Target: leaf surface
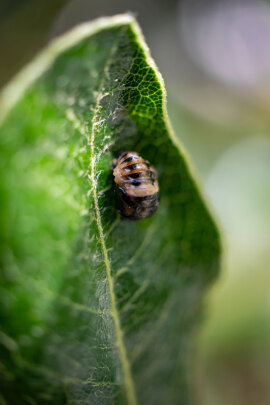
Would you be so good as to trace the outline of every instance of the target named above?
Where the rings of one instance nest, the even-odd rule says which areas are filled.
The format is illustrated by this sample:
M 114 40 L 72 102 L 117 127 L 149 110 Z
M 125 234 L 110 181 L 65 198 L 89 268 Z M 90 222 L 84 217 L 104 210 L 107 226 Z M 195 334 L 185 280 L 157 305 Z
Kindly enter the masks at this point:
M 57 40 L 15 79 L 3 93 L 1 101 L 1 160 L 0 164 L 1 186 L 1 257 L 2 279 L 0 295 L 1 303 L 1 399 L 11 404 L 95 404 L 138 405 L 189 404 L 187 381 L 189 357 L 193 331 L 198 321 L 203 294 L 217 274 L 220 251 L 218 232 L 187 166 L 186 160 L 170 128 L 165 107 L 165 92 L 162 79 L 153 61 L 137 24 L 131 16 L 125 15 L 98 20 L 81 26 Z M 117 212 L 111 172 L 112 161 L 121 151 L 137 151 L 151 163 L 158 171 L 160 188 L 160 206 L 153 217 L 139 221 L 122 220 Z

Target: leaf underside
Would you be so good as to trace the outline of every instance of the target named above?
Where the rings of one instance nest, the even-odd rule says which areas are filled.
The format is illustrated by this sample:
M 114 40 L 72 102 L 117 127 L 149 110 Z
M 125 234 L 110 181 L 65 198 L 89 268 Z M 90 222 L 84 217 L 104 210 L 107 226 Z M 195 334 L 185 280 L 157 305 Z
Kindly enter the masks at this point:
M 203 293 L 217 274 L 220 250 L 217 230 L 190 174 L 184 156 L 170 133 L 166 116 L 163 84 L 151 59 L 135 21 L 128 16 L 118 20 L 108 18 L 107 24 L 86 34 L 51 57 L 48 49 L 40 60 L 52 59 L 37 78 L 29 85 L 2 125 L 0 143 L 0 170 L 1 266 L 2 270 L 0 291 L 1 311 L 0 354 L 1 393 L 0 402 L 11 404 L 94 404 L 139 405 L 189 404 L 187 373 L 192 334 L 199 317 Z M 158 172 L 160 188 L 160 205 L 154 217 L 139 221 L 122 220 L 117 212 L 111 176 L 111 162 L 120 152 L 134 150 L 151 162 Z

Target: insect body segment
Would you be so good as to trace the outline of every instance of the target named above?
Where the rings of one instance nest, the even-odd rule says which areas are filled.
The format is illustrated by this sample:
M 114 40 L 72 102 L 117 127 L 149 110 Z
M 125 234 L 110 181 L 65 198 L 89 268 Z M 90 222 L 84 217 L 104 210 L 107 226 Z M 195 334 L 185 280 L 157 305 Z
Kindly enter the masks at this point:
M 121 154 L 118 159 L 114 161 L 114 169 L 113 171 L 114 179 L 118 196 L 119 208 L 122 215 L 131 219 L 140 219 L 150 217 L 156 210 L 159 203 L 158 195 L 159 189 L 157 178 L 157 174 L 154 168 L 150 166 L 149 162 L 145 160 L 135 152 L 126 152 Z

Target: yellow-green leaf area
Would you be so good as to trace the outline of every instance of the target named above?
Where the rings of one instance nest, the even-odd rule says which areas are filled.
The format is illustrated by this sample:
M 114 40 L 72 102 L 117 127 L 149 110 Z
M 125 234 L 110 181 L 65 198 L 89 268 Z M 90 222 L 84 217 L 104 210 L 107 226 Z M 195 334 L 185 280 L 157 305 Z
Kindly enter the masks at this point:
M 162 79 L 151 57 L 137 24 L 131 16 L 125 15 L 100 20 L 79 27 L 57 40 L 15 79 L 3 93 L 1 100 L 0 157 L 1 285 L 0 289 L 1 315 L 0 349 L 1 359 L 1 401 L 10 404 L 171 405 L 189 403 L 188 372 L 193 332 L 200 318 L 203 295 L 216 276 L 219 268 L 220 246 L 218 231 L 191 175 L 181 149 L 170 129 L 165 106 L 165 91 Z M 124 151 L 135 151 L 151 162 L 158 172 L 160 188 L 160 205 L 153 217 L 139 221 L 123 220 L 117 212 L 111 169 L 112 160 Z

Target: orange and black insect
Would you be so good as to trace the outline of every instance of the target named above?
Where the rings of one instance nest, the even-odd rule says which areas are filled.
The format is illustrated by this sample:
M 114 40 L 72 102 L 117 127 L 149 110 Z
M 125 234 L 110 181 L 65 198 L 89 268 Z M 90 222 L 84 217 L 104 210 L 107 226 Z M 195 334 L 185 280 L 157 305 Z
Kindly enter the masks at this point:
M 159 204 L 159 195 L 158 197 L 159 188 L 156 170 L 152 167 L 151 167 L 148 161 L 144 159 L 135 152 L 125 152 L 120 155 L 119 158 L 113 161 L 113 173 L 118 199 L 118 205 L 121 215 L 130 219 L 141 219 L 149 217 L 156 211 Z

